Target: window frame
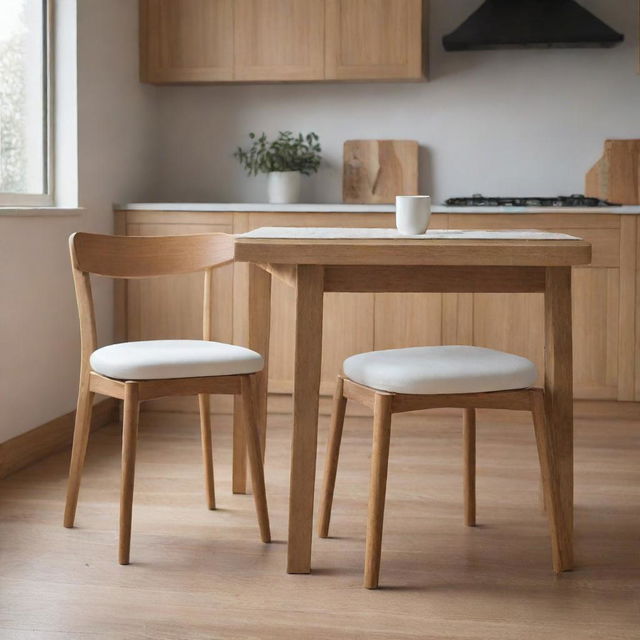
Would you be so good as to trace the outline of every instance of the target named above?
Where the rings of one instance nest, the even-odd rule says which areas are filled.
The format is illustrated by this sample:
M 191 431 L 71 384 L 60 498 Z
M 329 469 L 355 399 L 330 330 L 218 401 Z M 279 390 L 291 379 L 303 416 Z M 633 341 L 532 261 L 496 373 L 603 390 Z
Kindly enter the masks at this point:
M 50 207 L 55 205 L 54 164 L 54 93 L 53 50 L 54 0 L 41 0 L 43 15 L 43 30 L 42 34 L 43 42 L 43 110 L 44 128 L 43 142 L 44 148 L 43 161 L 46 165 L 43 173 L 45 185 L 44 193 L 12 193 L 0 191 L 0 208 L 23 207 Z

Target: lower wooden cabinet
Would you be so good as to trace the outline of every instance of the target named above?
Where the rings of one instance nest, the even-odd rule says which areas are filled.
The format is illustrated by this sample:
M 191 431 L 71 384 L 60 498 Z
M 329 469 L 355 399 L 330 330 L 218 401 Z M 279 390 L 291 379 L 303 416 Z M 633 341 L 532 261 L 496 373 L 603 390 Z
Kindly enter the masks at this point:
M 593 245 L 593 265 L 573 271 L 574 382 L 576 398 L 590 399 L 640 400 L 640 285 L 640 227 L 635 216 L 565 213 L 535 215 L 463 214 L 433 215 L 432 228 L 533 228 L 563 231 L 588 239 Z M 531 358 L 543 371 L 544 306 L 542 294 L 341 294 L 325 294 L 322 382 L 321 392 L 330 395 L 343 359 L 361 351 L 419 345 L 470 344 L 501 349 Z M 117 325 L 119 339 L 198 338 L 201 325 L 201 274 L 145 281 L 131 281 L 117 289 Z M 116 212 L 116 233 L 136 235 L 162 235 L 211 232 L 241 233 L 262 226 L 392 227 L 395 222 L 391 214 L 311 213 L 245 213 L 121 211 Z M 293 385 L 294 297 L 290 287 L 274 278 L 273 286 L 270 362 L 270 390 L 274 393 L 290 393 Z M 247 265 L 238 264 L 219 269 L 214 282 L 214 339 L 246 343 L 246 299 Z M 198 408 L 186 398 L 154 405 L 169 408 Z M 222 400 L 214 407 L 219 411 L 231 410 Z

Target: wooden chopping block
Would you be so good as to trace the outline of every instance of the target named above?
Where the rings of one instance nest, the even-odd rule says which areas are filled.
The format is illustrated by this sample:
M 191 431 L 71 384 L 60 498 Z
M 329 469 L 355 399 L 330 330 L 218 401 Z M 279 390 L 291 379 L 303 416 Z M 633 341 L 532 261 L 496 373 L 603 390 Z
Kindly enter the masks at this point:
M 604 144 L 604 153 L 595 165 L 587 172 L 585 180 L 585 195 L 604 199 L 614 203 L 629 205 L 635 205 L 640 204 L 640 139 L 617 140 L 607 139 Z
M 343 202 L 348 203 L 395 203 L 395 195 L 418 195 L 418 142 L 409 140 L 349 140 L 344 143 L 343 160 Z

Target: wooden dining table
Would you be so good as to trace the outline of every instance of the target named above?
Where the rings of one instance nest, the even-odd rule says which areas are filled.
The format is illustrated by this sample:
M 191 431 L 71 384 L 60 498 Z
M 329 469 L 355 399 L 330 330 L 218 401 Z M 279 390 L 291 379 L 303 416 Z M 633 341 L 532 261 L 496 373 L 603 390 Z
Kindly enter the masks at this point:
M 545 321 L 545 349 L 544 382 L 547 416 L 555 435 L 553 446 L 557 466 L 564 526 L 565 548 L 572 549 L 573 521 L 573 416 L 571 267 L 590 263 L 592 246 L 582 239 L 562 234 L 533 231 L 435 231 L 419 237 L 403 237 L 393 230 L 351 229 L 276 228 L 266 227 L 235 237 L 234 256 L 236 261 L 249 263 L 248 305 L 248 346 L 267 358 L 269 351 L 271 276 L 279 278 L 295 289 L 295 353 L 287 569 L 288 573 L 309 573 L 311 569 L 312 538 L 323 320 L 323 295 L 329 292 L 534 293 L 544 293 Z M 261 431 L 266 430 L 268 362 L 258 381 L 258 417 Z M 565 567 L 570 568 L 573 559 L 565 557 Z

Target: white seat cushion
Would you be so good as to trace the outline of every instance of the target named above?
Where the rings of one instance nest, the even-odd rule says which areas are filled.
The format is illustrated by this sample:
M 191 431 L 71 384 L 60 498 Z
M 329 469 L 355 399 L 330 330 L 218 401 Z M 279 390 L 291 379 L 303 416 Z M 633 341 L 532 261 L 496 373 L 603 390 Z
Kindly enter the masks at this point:
M 534 384 L 537 376 L 534 363 L 523 357 L 485 348 L 470 346 L 434 346 L 376 351 L 354 355 L 346 359 L 343 366 L 344 374 L 355 382 L 378 390 L 409 394 L 452 394 L 486 392 L 526 388 Z
M 156 340 L 120 343 L 102 347 L 91 354 L 90 363 L 93 370 L 107 377 L 124 380 L 145 380 L 179 378 L 249 374 L 262 370 L 264 364 L 261 355 L 247 348 L 223 343 L 198 340 Z

